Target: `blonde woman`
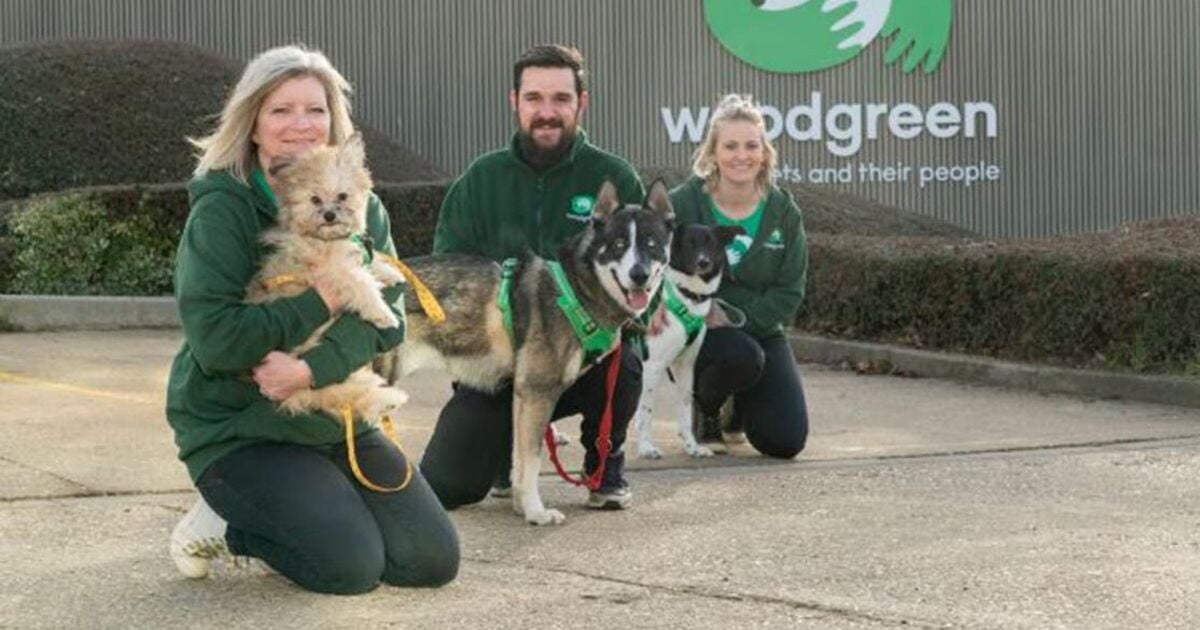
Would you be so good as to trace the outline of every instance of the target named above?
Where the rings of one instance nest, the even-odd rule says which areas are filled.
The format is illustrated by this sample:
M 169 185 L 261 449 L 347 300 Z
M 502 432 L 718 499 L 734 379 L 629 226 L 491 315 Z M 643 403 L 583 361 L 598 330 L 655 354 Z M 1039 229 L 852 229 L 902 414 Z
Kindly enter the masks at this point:
M 694 386 L 699 437 L 711 442 L 724 436 L 727 442 L 746 439 L 760 452 L 771 457 L 792 458 L 805 448 L 808 426 L 806 404 L 800 377 L 785 335 L 804 296 L 807 255 L 806 237 L 801 214 L 789 194 L 772 183 L 776 153 L 766 136 L 763 118 L 750 98 L 732 94 L 722 99 L 712 114 L 704 141 L 694 154 L 693 176 L 670 194 L 680 224 L 739 225 L 746 231 L 727 247 L 728 271 L 717 296 L 745 314 L 744 326 L 737 328 L 720 315 L 710 319 L 708 332 L 697 358 Z M 732 416 L 719 422 L 719 411 L 728 398 L 733 397 Z
M 336 421 L 320 414 L 283 415 L 274 403 L 298 390 L 337 382 L 404 339 L 404 326 L 381 330 L 352 314 L 342 314 L 317 348 L 297 358 L 285 354 L 341 309 L 332 291 L 318 285 L 298 296 L 255 305 L 244 304 L 244 292 L 265 253 L 258 235 L 276 222 L 274 183 L 265 168 L 275 159 L 343 141 L 352 133 L 346 81 L 320 52 L 285 46 L 264 52 L 248 64 L 212 135 L 195 141 L 200 159 L 189 189 L 190 213 L 176 256 L 175 291 L 185 339 L 171 369 L 166 412 L 180 455 L 201 496 L 172 532 L 169 551 L 181 573 L 193 579 L 208 576 L 214 557 L 253 556 L 302 587 L 313 591 L 346 594 L 366 592 L 379 584 L 437 586 L 454 579 L 460 559 L 456 532 L 433 492 L 416 470 L 408 488 L 392 494 L 376 493 L 358 484 L 349 469 L 342 428 Z M 359 461 L 369 479 L 388 486 L 400 483 L 408 466 L 404 454 L 376 430 L 359 426 L 356 442 Z M 376 247 L 394 254 L 387 213 L 373 194 L 368 208 L 368 232 Z

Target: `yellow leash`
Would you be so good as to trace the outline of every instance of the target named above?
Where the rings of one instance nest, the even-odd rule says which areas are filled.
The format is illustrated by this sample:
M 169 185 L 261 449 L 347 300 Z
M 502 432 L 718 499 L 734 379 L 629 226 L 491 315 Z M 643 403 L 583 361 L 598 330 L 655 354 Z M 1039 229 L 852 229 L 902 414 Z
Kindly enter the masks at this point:
M 419 303 L 426 314 L 434 323 L 439 324 L 443 323 L 446 317 L 442 308 L 433 294 L 420 278 L 407 265 L 397 258 L 384 253 L 378 252 L 384 259 L 395 267 L 406 279 L 413 288 L 418 298 Z
M 413 288 L 424 312 L 435 324 L 442 324 L 446 318 L 444 311 L 430 289 L 407 265 L 397 258 L 381 252 L 375 252 L 399 271 Z M 271 290 L 283 285 L 295 283 L 302 284 L 307 284 L 294 274 L 281 274 L 262 281 L 264 288 Z
M 405 459 L 406 471 L 405 478 L 398 486 L 389 488 L 377 485 L 368 479 L 359 466 L 356 453 L 353 411 L 349 405 L 344 405 L 342 409 L 342 420 L 345 427 L 349 463 L 356 478 L 364 487 L 377 492 L 390 493 L 402 491 L 410 484 L 413 473 L 412 463 L 409 457 L 403 452 L 391 418 L 384 415 L 381 421 L 384 432 L 392 441 Z

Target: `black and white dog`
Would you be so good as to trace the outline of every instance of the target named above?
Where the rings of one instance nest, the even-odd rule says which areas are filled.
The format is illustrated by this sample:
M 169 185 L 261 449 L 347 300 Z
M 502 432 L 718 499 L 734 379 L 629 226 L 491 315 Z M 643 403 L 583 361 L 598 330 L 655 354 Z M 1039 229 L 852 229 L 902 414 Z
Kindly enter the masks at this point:
M 707 457 L 713 455 L 713 450 L 699 444 L 694 434 L 692 425 L 694 364 L 707 330 L 705 321 L 713 306 L 713 297 L 719 287 L 726 264 L 726 246 L 738 235 L 745 231 L 740 227 L 688 225 L 676 228 L 672 240 L 670 263 L 662 290 L 662 308 L 666 310 L 665 324 L 646 335 L 647 354 L 643 363 L 643 388 L 638 411 L 634 421 L 638 438 L 638 455 L 644 458 L 657 459 L 662 457 L 662 452 L 654 443 L 651 430 L 656 391 L 665 378 L 672 378 L 680 396 L 677 425 L 686 452 L 693 457 Z
M 585 349 L 566 311 L 571 308 L 560 305 L 564 296 L 550 262 L 529 254 L 516 265 L 506 299 L 511 305 L 511 337 L 499 301 L 502 285 L 502 267 L 489 259 L 462 255 L 434 255 L 406 261 L 437 298 L 447 317 L 443 323 L 432 322 L 418 305 L 417 296 L 408 290 L 405 303 L 408 320 L 407 340 L 397 348 L 389 381 L 429 363 L 442 366 L 459 382 L 490 392 L 511 379 L 514 386 L 512 496 L 514 509 L 530 523 L 540 525 L 562 523 L 564 514 L 544 506 L 537 487 L 543 434 L 560 395 L 595 363 L 585 363 Z M 617 333 L 598 356 L 608 355 L 620 341 L 620 329 L 645 311 L 664 278 L 670 252 L 674 216 L 663 181 L 655 181 L 641 204 L 622 204 L 612 183 L 605 183 L 597 195 L 590 225 L 563 244 L 558 261 L 578 305 L 600 330 Z

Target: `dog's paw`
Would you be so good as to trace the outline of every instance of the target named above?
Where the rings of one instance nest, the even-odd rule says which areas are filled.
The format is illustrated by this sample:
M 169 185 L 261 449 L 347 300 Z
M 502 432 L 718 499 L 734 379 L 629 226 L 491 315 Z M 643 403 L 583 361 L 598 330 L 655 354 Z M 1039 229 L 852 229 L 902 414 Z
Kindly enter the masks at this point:
M 400 324 L 399 320 L 393 312 L 388 308 L 378 312 L 364 313 L 362 317 L 380 329 L 384 330 L 398 327 Z
M 525 514 L 525 519 L 527 523 L 537 526 L 552 525 L 557 525 L 562 524 L 565 520 L 565 516 L 560 511 L 553 509 L 543 509 L 539 511 L 530 511 Z
M 663 453 L 658 447 L 651 443 L 645 443 L 639 442 L 638 449 L 638 454 L 640 458 L 656 460 L 663 458 Z
M 379 387 L 373 394 L 369 405 L 364 411 L 364 415 L 373 419 L 377 419 L 394 414 L 409 401 L 409 396 L 405 391 L 390 387 Z
M 708 447 L 698 444 L 685 444 L 685 450 L 687 454 L 695 458 L 705 458 L 714 456 L 714 451 Z

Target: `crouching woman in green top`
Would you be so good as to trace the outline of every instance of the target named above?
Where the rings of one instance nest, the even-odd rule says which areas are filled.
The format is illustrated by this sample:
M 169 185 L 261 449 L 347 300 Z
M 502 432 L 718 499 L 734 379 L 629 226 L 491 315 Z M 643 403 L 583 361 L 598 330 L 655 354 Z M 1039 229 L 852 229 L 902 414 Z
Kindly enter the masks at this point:
M 284 415 L 275 403 L 302 389 L 336 383 L 404 339 L 404 327 L 381 330 L 353 314 L 342 313 L 314 349 L 297 358 L 287 354 L 341 309 L 334 292 L 320 284 L 294 297 L 253 305 L 244 303 L 245 289 L 265 257 L 259 234 L 276 223 L 277 210 L 272 180 L 263 170 L 274 158 L 293 156 L 320 145 L 342 143 L 351 133 L 346 81 L 320 52 L 287 46 L 266 51 L 250 62 L 223 111 L 216 132 L 194 142 L 201 152 L 195 178 L 189 185 L 190 212 L 177 253 L 174 287 L 185 340 L 174 361 L 168 385 L 167 414 L 180 455 L 202 496 L 171 533 L 170 553 L 181 573 L 191 578 L 207 577 L 213 557 L 256 557 L 298 585 L 313 591 L 346 594 L 366 592 L 380 584 L 435 587 L 454 579 L 460 562 L 455 528 L 415 466 L 407 487 L 395 493 L 378 493 L 357 484 L 347 463 L 347 448 L 339 422 L 322 414 Z M 377 430 L 361 424 L 355 427 L 357 459 L 366 478 L 384 487 L 400 486 L 411 466 L 403 453 Z M 394 254 L 388 217 L 376 196 L 370 196 L 367 231 L 378 249 Z M 399 299 L 398 288 L 384 291 L 389 304 Z
M 711 117 L 704 142 L 698 149 L 693 164 L 694 176 L 671 192 L 670 197 L 680 224 L 739 225 L 746 231 L 727 247 L 728 269 L 717 296 L 746 315 L 741 328 L 731 326 L 728 318 L 716 308 L 696 362 L 694 388 L 701 440 L 748 440 L 757 450 L 771 457 L 792 458 L 805 448 L 808 429 L 806 404 L 800 377 L 785 335 L 804 296 L 807 258 L 806 238 L 801 215 L 789 194 L 771 183 L 776 153 L 766 137 L 763 118 L 750 99 L 731 94 L 722 100 Z M 717 421 L 722 405 L 732 396 L 732 415 Z

